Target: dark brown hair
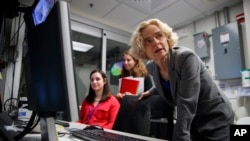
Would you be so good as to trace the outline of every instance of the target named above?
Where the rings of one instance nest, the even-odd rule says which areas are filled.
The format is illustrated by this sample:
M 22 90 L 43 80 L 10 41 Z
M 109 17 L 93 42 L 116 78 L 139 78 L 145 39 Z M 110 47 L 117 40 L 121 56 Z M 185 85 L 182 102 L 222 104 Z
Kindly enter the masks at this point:
M 104 84 L 104 86 L 101 100 L 99 101 L 104 101 L 109 98 L 110 90 L 108 80 L 106 74 L 101 70 L 95 69 L 97 70 L 93 70 L 90 74 L 90 79 L 91 77 L 94 73 L 100 73 L 103 79 L 106 80 L 106 84 Z M 95 92 L 91 86 L 91 83 L 89 87 L 89 92 L 87 97 L 86 98 L 87 102 L 91 103 L 94 102 L 95 94 Z

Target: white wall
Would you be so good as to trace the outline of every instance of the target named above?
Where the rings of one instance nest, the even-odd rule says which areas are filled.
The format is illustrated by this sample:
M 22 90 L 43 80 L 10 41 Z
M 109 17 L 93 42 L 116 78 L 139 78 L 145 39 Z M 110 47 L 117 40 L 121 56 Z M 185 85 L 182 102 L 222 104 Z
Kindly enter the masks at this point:
M 178 45 L 185 46 L 186 46 L 194 50 L 194 39 L 193 34 L 204 32 L 208 33 L 209 35 L 212 33 L 212 29 L 217 27 L 216 26 L 215 15 L 210 15 L 200 20 L 196 21 L 191 24 L 183 26 L 177 29 L 176 30 L 177 33 L 181 31 L 187 31 L 186 36 L 180 38 Z M 236 20 L 235 15 L 236 15 L 243 12 L 243 5 L 241 4 L 231 7 L 230 6 L 228 12 L 229 14 L 229 18 L 230 22 L 235 22 Z M 210 44 L 210 58 L 205 60 L 205 63 L 209 66 L 209 70 L 211 71 L 213 77 L 215 73 L 214 69 L 214 65 L 213 50 L 212 38 L 211 37 L 209 38 Z M 219 14 L 220 20 L 220 24 L 223 25 L 225 24 L 224 19 L 223 11 L 219 11 L 220 15 Z
M 96 65 L 88 65 L 90 64 L 79 66 L 75 65 L 75 70 L 77 77 L 75 77 L 80 79 L 76 80 L 77 81 L 76 85 L 77 83 L 78 95 L 78 102 L 81 106 L 83 100 L 88 94 L 90 83 L 90 76 L 91 70 L 92 72 L 95 68 L 96 70 Z
M 246 45 L 245 51 L 246 55 L 245 53 L 246 67 L 249 68 L 250 68 L 250 1 L 248 0 L 243 0 L 243 4 L 244 12 L 246 18 L 245 19 L 245 32 L 246 30 L 245 35 L 245 47 Z
M 214 14 L 194 22 L 188 25 L 183 26 L 174 30 L 178 33 L 181 33 L 181 37 L 179 41 L 178 45 L 185 46 L 186 46 L 194 50 L 194 41 L 193 34 L 204 32 L 208 33 L 210 36 L 213 28 L 216 28 L 216 25 L 215 14 Z M 239 96 L 242 92 L 244 89 L 240 86 L 238 85 L 241 85 L 241 79 L 234 79 L 236 80 L 216 81 L 220 84 L 224 84 L 225 87 L 224 90 L 229 98 L 235 111 L 240 107 L 245 107 L 247 110 L 249 116 L 250 110 L 250 96 L 246 97 L 247 96 L 243 96 L 239 97 Z M 248 40 L 250 36 L 250 32 L 246 32 L 249 27 L 249 23 L 245 22 L 245 23 L 241 24 L 241 26 L 243 33 L 243 47 L 245 55 L 245 66 L 249 68 L 249 57 L 250 51 L 249 53 L 250 48 L 247 44 Z M 250 11 L 250 6 L 248 6 L 247 10 L 243 9 L 243 5 L 245 9 L 245 7 L 246 3 L 244 4 L 239 4 L 232 7 L 228 7 L 228 13 L 229 19 L 228 17 L 229 22 L 235 22 L 236 20 L 236 15 L 245 11 L 249 11 Z M 209 38 L 210 44 L 210 58 L 202 61 L 208 66 L 212 76 L 213 78 L 215 73 L 214 65 L 213 48 L 212 39 L 211 37 Z M 224 25 L 225 23 L 223 10 L 217 12 L 219 12 L 220 25 Z M 244 0 L 248 1 L 249 4 L 249 0 Z M 247 35 L 248 33 L 249 37 Z

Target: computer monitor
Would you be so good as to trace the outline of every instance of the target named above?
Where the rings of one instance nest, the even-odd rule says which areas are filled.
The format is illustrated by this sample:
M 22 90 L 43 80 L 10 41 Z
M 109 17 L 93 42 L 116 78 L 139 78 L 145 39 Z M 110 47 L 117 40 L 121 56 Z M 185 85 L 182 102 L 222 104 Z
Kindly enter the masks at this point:
M 24 19 L 28 27 L 33 27 L 37 26 L 46 21 L 47 18 L 50 12 L 54 6 L 55 2 L 55 0 L 35 0 L 33 4 L 30 8 L 27 9 L 27 11 L 24 16 Z
M 56 0 L 38 0 L 37 4 L 35 6 L 33 11 L 32 12 L 32 18 L 35 26 L 36 26 L 44 22 L 45 22 L 45 21 L 47 17 L 54 5 L 55 1 Z
M 58 112 L 63 112 L 62 116 L 62 120 L 70 121 L 74 121 L 79 119 L 78 112 L 78 107 L 75 80 L 75 76 L 72 55 L 72 50 L 71 33 L 68 3 L 64 1 L 57 1 L 51 8 L 51 10 L 47 8 L 48 12 L 44 11 L 41 13 L 47 13 L 43 16 L 47 16 L 40 24 L 30 25 L 29 26 L 30 22 L 26 22 L 27 26 L 27 34 L 28 52 L 24 58 L 24 62 L 25 76 L 27 92 L 28 104 L 28 108 L 33 111 L 36 111 L 42 115 L 47 116 L 54 116 Z M 26 18 L 34 14 L 34 11 L 37 8 L 34 5 L 34 9 L 31 13 L 26 13 Z M 44 1 L 46 0 L 39 0 Z

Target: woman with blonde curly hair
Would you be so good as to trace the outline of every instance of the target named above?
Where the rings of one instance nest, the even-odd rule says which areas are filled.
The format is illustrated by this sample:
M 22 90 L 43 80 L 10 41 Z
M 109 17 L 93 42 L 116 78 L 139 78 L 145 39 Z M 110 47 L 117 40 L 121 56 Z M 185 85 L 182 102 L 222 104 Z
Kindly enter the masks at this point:
M 230 124 L 233 124 L 233 111 L 229 101 L 222 90 L 215 83 L 206 67 L 197 55 L 191 50 L 182 46 L 176 46 L 178 38 L 177 35 L 170 26 L 157 19 L 152 19 L 141 22 L 135 30 L 131 38 L 131 47 L 130 51 L 134 56 L 148 60 L 147 67 L 149 74 L 153 76 L 155 87 L 143 93 L 143 96 L 151 95 L 158 92 L 166 102 L 169 105 L 176 108 L 177 117 L 172 136 L 169 140 L 176 141 L 229 141 Z M 173 121 L 167 121 L 171 124 Z

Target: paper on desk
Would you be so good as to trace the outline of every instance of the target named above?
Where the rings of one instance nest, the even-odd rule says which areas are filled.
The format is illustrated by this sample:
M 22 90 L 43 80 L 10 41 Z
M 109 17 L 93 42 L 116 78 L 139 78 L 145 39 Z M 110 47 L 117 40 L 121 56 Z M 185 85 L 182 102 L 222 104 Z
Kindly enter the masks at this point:
M 134 94 L 136 95 L 140 93 L 144 92 L 144 77 L 122 77 L 124 78 L 120 78 L 119 81 L 119 91 L 120 93 L 131 92 L 129 93 Z

